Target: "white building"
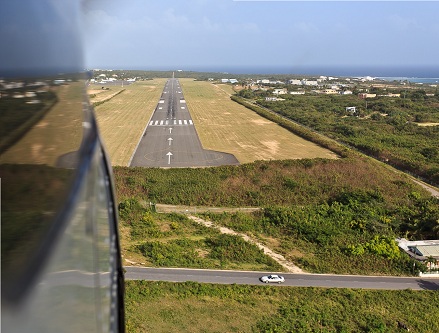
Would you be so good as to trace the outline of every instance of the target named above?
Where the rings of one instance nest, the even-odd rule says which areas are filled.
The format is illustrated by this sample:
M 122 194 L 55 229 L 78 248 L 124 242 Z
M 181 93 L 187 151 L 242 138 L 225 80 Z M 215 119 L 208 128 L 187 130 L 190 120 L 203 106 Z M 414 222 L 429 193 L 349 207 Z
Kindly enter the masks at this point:
M 355 115 L 356 113 L 356 107 L 354 106 L 350 106 L 352 107 L 346 107 L 346 112 L 350 113 L 351 115 Z
M 287 90 L 284 88 L 277 88 L 273 90 L 273 94 L 276 95 L 280 95 L 287 94 Z
M 303 85 L 310 86 L 318 86 L 318 82 L 315 80 L 304 80 L 303 83 Z
M 302 81 L 297 79 L 291 79 L 287 82 L 289 82 L 289 84 L 294 85 L 302 85 Z

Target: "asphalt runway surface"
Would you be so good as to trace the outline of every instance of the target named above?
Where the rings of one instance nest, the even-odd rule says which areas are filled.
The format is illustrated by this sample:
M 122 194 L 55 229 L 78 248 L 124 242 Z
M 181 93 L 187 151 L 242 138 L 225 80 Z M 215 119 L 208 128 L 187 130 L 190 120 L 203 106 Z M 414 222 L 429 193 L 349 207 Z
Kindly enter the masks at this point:
M 171 78 L 166 83 L 158 104 L 152 116 L 147 125 L 142 137 L 130 162 L 130 166 L 153 167 L 201 167 L 227 165 L 238 165 L 239 161 L 231 154 L 208 150 L 203 149 L 196 130 L 181 89 L 178 79 Z

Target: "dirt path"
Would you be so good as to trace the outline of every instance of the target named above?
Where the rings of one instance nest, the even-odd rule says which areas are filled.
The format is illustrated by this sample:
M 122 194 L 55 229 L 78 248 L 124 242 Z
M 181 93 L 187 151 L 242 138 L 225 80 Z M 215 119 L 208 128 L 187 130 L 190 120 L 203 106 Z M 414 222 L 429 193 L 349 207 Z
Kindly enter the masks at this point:
M 242 237 L 246 241 L 255 245 L 260 249 L 267 255 L 269 256 L 285 268 L 288 272 L 297 273 L 307 273 L 292 263 L 287 261 L 283 256 L 275 252 L 263 245 L 257 242 L 244 234 L 238 233 L 228 228 L 217 226 L 213 222 L 204 220 L 195 216 L 191 215 L 186 215 L 191 219 L 196 222 L 205 226 L 213 228 L 217 228 L 221 233 L 225 234 L 236 235 Z
M 437 188 L 423 182 L 419 181 L 414 178 L 412 178 L 413 181 L 424 188 L 431 193 L 432 196 L 439 198 L 439 190 Z
M 230 212 L 251 212 L 260 210 L 260 207 L 241 207 L 237 208 L 219 207 L 190 206 L 180 205 L 175 205 L 161 204 L 157 203 L 155 206 L 157 213 L 173 213 L 192 214 L 196 214 L 202 212 L 211 212 L 215 213 Z M 143 205 L 148 205 L 145 201 Z

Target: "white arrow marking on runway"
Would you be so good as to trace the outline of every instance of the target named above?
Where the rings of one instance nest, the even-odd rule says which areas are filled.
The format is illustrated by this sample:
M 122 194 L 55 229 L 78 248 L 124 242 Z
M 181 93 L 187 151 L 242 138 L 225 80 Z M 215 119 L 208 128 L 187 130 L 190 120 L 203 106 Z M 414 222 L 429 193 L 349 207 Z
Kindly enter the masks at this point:
M 170 135 L 172 132 L 172 128 L 169 128 Z
M 169 143 L 169 147 L 170 146 L 173 139 L 172 138 L 168 138 Z
M 174 155 L 170 152 L 169 151 L 166 155 L 168 156 L 168 164 L 170 164 L 171 156 Z

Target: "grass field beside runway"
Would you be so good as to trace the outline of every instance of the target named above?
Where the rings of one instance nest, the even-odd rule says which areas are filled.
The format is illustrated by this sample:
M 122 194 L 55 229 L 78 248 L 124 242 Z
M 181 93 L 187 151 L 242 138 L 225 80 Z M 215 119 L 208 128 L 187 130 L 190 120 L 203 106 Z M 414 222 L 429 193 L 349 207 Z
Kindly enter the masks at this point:
M 302 138 L 293 134 L 280 126 L 258 115 L 252 111 L 230 100 L 231 88 L 225 85 L 218 85 L 203 81 L 195 81 L 191 79 L 179 79 L 183 90 L 184 96 L 201 141 L 204 148 L 233 154 L 242 163 L 252 162 L 256 160 L 276 160 L 306 158 L 337 158 L 334 153 Z
M 101 85 L 91 85 L 88 90 L 90 95 L 97 95 L 90 99 L 93 104 L 96 98 L 100 99 L 104 95 L 113 97 L 107 100 L 102 104 L 95 107 L 96 115 L 98 122 L 100 131 L 111 160 L 112 165 L 127 166 L 141 136 L 157 104 L 163 89 L 166 79 L 155 79 L 153 80 L 136 82 L 136 83 L 122 87 L 116 86 L 106 86 L 110 89 L 101 94 L 96 94 L 97 90 L 101 89 Z
M 252 162 L 256 160 L 272 160 L 306 158 L 336 158 L 335 154 L 290 132 L 276 124 L 261 117 L 252 111 L 230 100 L 230 95 L 232 88 L 226 85 L 217 85 L 203 81 L 195 81 L 191 79 L 179 79 L 181 84 L 186 101 L 201 141 L 204 148 L 233 154 L 242 163 Z M 142 133 L 156 106 L 162 92 L 166 79 L 153 79 L 155 80 L 137 82 L 123 87 L 119 86 L 107 86 L 108 90 L 102 90 L 101 85 L 91 85 L 88 90 L 92 103 L 106 101 L 95 107 L 96 114 L 101 134 L 113 165 L 127 166 Z

